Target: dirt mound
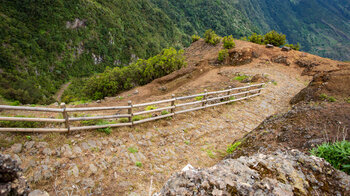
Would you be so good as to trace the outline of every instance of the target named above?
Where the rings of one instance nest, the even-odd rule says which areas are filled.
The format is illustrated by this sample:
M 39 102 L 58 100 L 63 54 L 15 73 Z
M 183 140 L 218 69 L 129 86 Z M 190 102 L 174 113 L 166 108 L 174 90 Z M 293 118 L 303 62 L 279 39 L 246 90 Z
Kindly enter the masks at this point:
M 322 159 L 306 155 L 296 150 L 284 152 L 279 151 L 269 154 L 256 154 L 250 157 L 241 157 L 238 159 L 227 159 L 210 168 L 204 169 L 190 169 L 174 174 L 157 195 L 320 195 L 350 195 L 350 176 L 340 171 L 336 170 L 328 163 Z
M 350 97 L 350 64 L 344 64 L 340 70 L 333 71 L 320 73 L 315 75 L 312 80 L 308 87 L 304 89 L 299 93 L 291 100 L 291 104 L 295 104 L 305 100 L 307 102 L 312 101 L 326 100 L 330 98 L 328 97 L 333 97 L 337 100 L 341 102 L 347 102 Z
M 299 150 L 305 152 L 307 152 L 314 147 L 325 142 L 345 139 L 350 140 L 350 131 L 346 130 L 350 127 L 350 104 L 345 105 L 341 104 L 328 104 L 314 105 L 304 105 L 296 106 L 291 110 L 284 114 L 276 116 L 271 116 L 265 120 L 254 130 L 241 139 L 234 142 L 241 142 L 241 144 L 237 150 L 228 157 L 235 158 L 242 156 L 248 156 L 260 152 L 274 151 L 277 149 L 286 147 Z

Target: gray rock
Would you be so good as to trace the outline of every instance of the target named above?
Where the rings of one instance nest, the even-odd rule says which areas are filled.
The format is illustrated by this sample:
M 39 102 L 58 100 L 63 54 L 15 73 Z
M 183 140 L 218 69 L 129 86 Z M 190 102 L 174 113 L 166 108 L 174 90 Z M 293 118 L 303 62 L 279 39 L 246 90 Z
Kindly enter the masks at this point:
M 97 168 L 94 164 L 90 164 L 89 167 L 90 172 L 93 174 L 95 174 L 96 173 L 98 169 Z
M 140 91 L 136 90 L 132 93 L 135 95 L 139 93 L 139 92 Z
M 50 148 L 44 148 L 45 149 L 41 152 L 45 155 L 50 156 L 52 155 L 52 152 Z
M 77 154 L 81 154 L 82 152 L 81 148 L 78 146 L 74 146 L 73 148 L 73 152 Z
M 17 163 L 19 165 L 23 164 L 22 163 L 22 160 L 20 158 L 16 153 L 15 155 L 14 153 L 13 158 Z
M 90 148 L 95 148 L 96 146 L 96 142 L 93 140 L 88 140 L 88 144 Z
M 49 194 L 45 191 L 39 190 L 35 190 L 31 192 L 30 192 L 28 196 L 49 196 Z
M 77 165 L 74 164 L 71 168 L 72 169 L 68 170 L 68 176 L 72 176 L 73 175 L 75 177 L 79 177 L 79 170 L 77 166 Z
M 18 143 L 15 144 L 11 146 L 11 151 L 16 154 L 21 152 L 22 150 L 22 144 Z
M 284 48 L 283 46 L 281 50 L 284 51 L 290 51 L 292 49 L 289 47 L 284 46 Z
M 26 141 L 24 145 L 27 150 L 31 149 L 34 145 L 36 143 L 33 141 L 28 141 L 27 143 Z
M 89 145 L 85 142 L 83 142 L 82 144 L 81 142 L 81 146 L 84 150 L 88 150 L 89 149 Z
M 296 189 L 300 195 L 336 195 L 341 192 L 344 195 L 350 195 L 350 175 L 346 175 L 345 173 L 335 169 L 326 161 L 317 157 L 309 156 L 299 151 L 294 150 L 283 152 L 279 150 L 270 154 L 258 154 L 248 157 L 241 157 L 237 159 L 227 159 L 220 162 L 211 168 L 201 169 L 190 168 L 182 171 L 172 176 L 157 195 L 198 195 L 199 192 L 202 195 L 276 195 L 293 196 Z
M 61 153 L 62 153 L 64 157 L 73 158 L 75 158 L 75 156 L 72 151 L 69 145 L 67 144 L 65 144 L 61 149 Z
M 81 184 L 86 188 L 93 188 L 95 185 L 95 181 L 90 178 L 86 178 L 82 180 Z
M 96 103 L 101 103 L 101 100 L 97 100 Z
M 47 147 L 48 145 L 48 143 L 46 142 L 39 142 L 36 146 L 38 149 Z
M 267 48 L 273 48 L 275 47 L 271 44 L 267 44 L 266 47 Z

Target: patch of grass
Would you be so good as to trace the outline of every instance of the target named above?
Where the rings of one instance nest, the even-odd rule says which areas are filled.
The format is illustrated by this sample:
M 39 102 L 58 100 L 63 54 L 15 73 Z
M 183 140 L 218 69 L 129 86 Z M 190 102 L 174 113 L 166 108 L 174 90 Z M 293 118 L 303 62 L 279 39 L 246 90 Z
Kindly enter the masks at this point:
M 194 98 L 196 101 L 199 101 L 203 99 L 203 96 L 198 96 Z
M 138 151 L 138 149 L 134 147 L 129 147 L 128 150 L 130 153 L 137 153 Z
M 15 121 L 0 121 L 0 127 L 17 128 L 38 128 L 43 127 L 45 126 L 45 122 L 39 122 Z M 30 118 L 34 116 L 29 116 L 17 115 L 13 116 L 16 117 L 23 117 Z
M 94 147 L 90 149 L 92 150 L 90 151 L 95 152 L 100 152 L 100 148 L 96 147 Z
M 27 140 L 32 140 L 31 136 L 25 136 Z
M 144 109 L 147 111 L 154 110 L 158 108 L 155 106 L 148 106 Z
M 79 105 L 83 104 L 90 103 L 93 101 L 91 100 L 78 100 L 80 101 L 76 101 L 69 103 L 72 105 Z
M 123 100 L 124 98 L 125 97 L 119 96 L 115 98 L 118 100 Z
M 321 100 L 325 101 L 334 102 L 338 101 L 332 96 L 329 96 L 324 93 L 322 93 L 322 95 L 321 93 L 319 97 L 321 98 Z
M 214 159 L 215 157 L 215 156 L 212 151 L 213 150 L 208 150 L 210 149 L 206 150 L 207 155 L 211 158 Z
M 161 113 L 161 115 L 166 115 L 170 113 L 166 110 L 163 110 Z
M 8 104 L 12 106 L 18 106 L 22 104 L 17 100 L 15 101 L 13 101 Z
M 135 165 L 140 168 L 144 165 L 142 163 L 137 161 L 136 163 L 135 161 Z
M 111 129 L 112 128 L 109 127 L 105 128 L 97 129 L 98 132 L 100 132 L 104 133 L 108 135 L 111 133 Z
M 244 75 L 238 75 L 240 76 L 235 76 L 233 79 L 238 81 L 241 82 L 245 79 L 246 79 L 250 76 Z
M 127 118 L 122 118 L 118 119 L 118 122 L 121 123 L 125 123 L 129 122 L 129 119 Z
M 190 143 L 190 141 L 187 140 L 183 142 L 186 144 L 187 145 L 191 144 Z
M 313 148 L 310 152 L 312 155 L 323 158 L 328 162 L 334 167 L 347 173 L 348 174 L 350 174 L 350 142 L 345 140 L 341 141 L 340 141 L 333 143 L 325 143 L 317 147 L 318 148 Z
M 350 97 L 345 100 L 347 101 L 345 102 L 350 103 Z
M 239 140 L 238 142 L 236 142 L 233 144 L 228 145 L 226 152 L 229 154 L 232 154 L 238 147 L 241 143 Z
M 139 121 L 145 118 L 142 116 L 137 115 L 132 117 L 132 121 Z
M 277 86 L 277 82 L 276 81 L 272 81 L 272 84 L 276 86 Z

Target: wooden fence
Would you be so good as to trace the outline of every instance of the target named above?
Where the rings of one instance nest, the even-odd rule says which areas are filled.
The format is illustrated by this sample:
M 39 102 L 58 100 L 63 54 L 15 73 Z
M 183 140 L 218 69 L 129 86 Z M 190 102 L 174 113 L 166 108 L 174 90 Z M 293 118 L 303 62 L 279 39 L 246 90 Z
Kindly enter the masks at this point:
M 205 91 L 204 93 L 181 97 L 176 97 L 172 95 L 171 99 L 133 105 L 131 101 L 129 101 L 127 106 L 99 107 L 70 108 L 66 108 L 65 103 L 62 103 L 60 108 L 52 108 L 30 107 L 14 106 L 0 105 L 0 110 L 14 110 L 29 111 L 42 112 L 61 113 L 63 118 L 40 118 L 18 117 L 8 117 L 0 116 L 0 121 L 18 121 L 41 122 L 60 123 L 64 124 L 64 128 L 12 128 L 0 127 L 0 132 L 67 132 L 83 130 L 110 128 L 125 126 L 130 126 L 173 116 L 175 115 L 207 108 L 230 103 L 247 99 L 260 95 L 262 90 L 264 89 L 264 83 L 235 88 L 231 88 L 221 91 L 209 92 Z M 68 113 L 79 112 L 104 111 L 113 111 L 111 110 L 126 111 L 122 114 L 117 113 L 112 115 L 97 116 L 71 117 Z M 87 121 L 105 119 L 120 119 L 124 118 L 122 122 L 118 122 L 109 124 L 86 126 L 71 126 L 77 121 Z M 186 100 L 191 100 L 190 102 L 186 102 Z M 155 115 L 148 115 L 152 113 Z M 147 113 L 148 116 L 144 117 Z

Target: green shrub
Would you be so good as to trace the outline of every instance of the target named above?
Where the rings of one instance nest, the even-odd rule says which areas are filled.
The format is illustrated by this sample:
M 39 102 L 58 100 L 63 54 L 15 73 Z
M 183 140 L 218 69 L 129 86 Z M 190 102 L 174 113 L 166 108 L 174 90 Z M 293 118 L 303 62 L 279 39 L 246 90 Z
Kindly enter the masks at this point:
M 246 75 L 238 75 L 240 76 L 236 76 L 235 75 L 234 80 L 240 81 L 238 82 L 241 82 L 246 79 L 250 77 Z
M 9 104 L 12 106 L 19 106 L 21 103 L 18 101 L 14 101 Z
M 221 39 L 212 29 L 208 29 L 205 33 L 204 35 L 204 39 L 206 43 L 208 43 L 212 45 L 218 45 L 216 44 L 220 43 Z
M 228 51 L 227 49 L 222 49 L 224 50 L 220 50 L 218 56 L 218 61 L 222 62 L 229 56 Z
M 345 100 L 347 101 L 345 102 L 350 103 L 350 97 Z
M 147 111 L 153 110 L 158 108 L 155 106 L 148 106 L 144 109 Z
M 233 38 L 231 34 L 230 36 L 225 36 L 223 39 L 223 45 L 225 49 L 230 49 L 234 47 L 235 47 L 235 43 Z
M 136 62 L 124 67 L 115 67 L 113 68 L 107 67 L 103 73 L 97 74 L 87 79 L 74 81 L 65 92 L 63 96 L 65 102 L 74 101 L 77 99 L 101 99 L 107 96 L 113 96 L 123 91 L 128 90 L 136 86 L 144 85 L 156 79 L 171 73 L 186 66 L 185 59 L 183 55 L 184 51 L 182 50 L 177 51 L 173 48 L 169 48 L 164 50 L 159 54 L 146 60 L 140 59 Z
M 135 161 L 135 164 L 136 166 L 141 168 L 143 166 L 142 163 L 137 161 L 136 163 Z
M 161 115 L 166 115 L 170 113 L 166 110 L 163 110 L 161 113 Z
M 249 38 L 248 36 L 248 41 L 252 42 L 253 43 L 260 44 L 260 45 L 264 44 L 264 39 L 262 35 L 258 35 L 257 33 L 253 33 Z
M 98 132 L 102 132 L 108 135 L 111 133 L 111 129 L 112 128 L 109 127 L 105 128 L 97 129 Z
M 345 140 L 343 141 L 339 141 L 332 144 L 328 143 L 325 143 L 311 150 L 311 154 L 315 156 L 323 158 L 328 162 L 334 167 L 347 173 L 348 174 L 350 174 L 350 142 Z
M 233 144 L 228 145 L 226 152 L 229 154 L 232 154 L 237 148 L 241 143 L 242 142 L 236 142 Z
M 332 97 L 334 96 L 329 96 L 323 93 L 322 94 L 321 93 L 319 97 L 322 98 L 320 99 L 324 101 L 335 102 L 337 101 L 336 98 Z
M 144 119 L 144 117 L 137 115 L 132 117 L 132 121 L 139 121 L 143 119 Z
M 284 45 L 286 42 L 286 35 L 282 34 L 282 33 L 280 34 L 273 30 L 274 31 L 271 31 L 264 35 L 264 44 L 271 44 L 278 47 Z
M 192 43 L 193 43 L 199 40 L 200 38 L 200 36 L 196 35 L 192 35 L 191 39 L 192 37 Z
M 297 45 L 291 44 L 286 44 L 285 46 L 297 51 L 299 51 L 301 47 L 299 43 L 295 44 Z
M 194 100 L 199 101 L 203 99 L 203 96 L 198 96 L 194 98 L 196 99 Z

